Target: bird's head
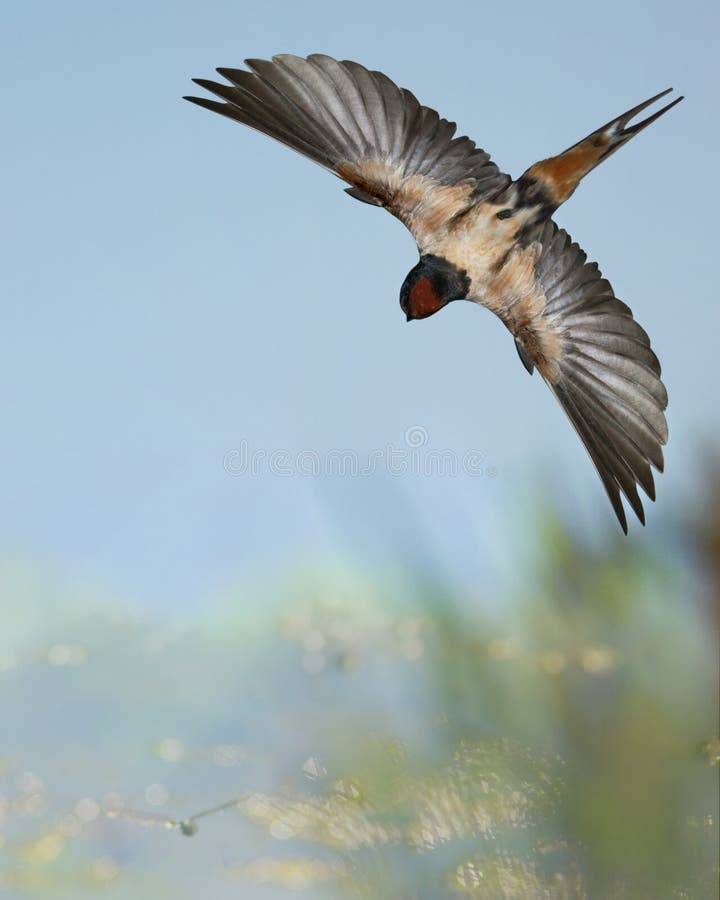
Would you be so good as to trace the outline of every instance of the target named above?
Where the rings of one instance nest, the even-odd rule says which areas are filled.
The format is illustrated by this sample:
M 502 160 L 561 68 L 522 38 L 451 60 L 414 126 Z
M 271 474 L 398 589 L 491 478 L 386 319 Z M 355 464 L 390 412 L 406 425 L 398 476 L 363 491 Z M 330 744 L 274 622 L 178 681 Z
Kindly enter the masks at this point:
M 470 281 L 466 273 L 443 258 L 432 255 L 422 255 L 418 264 L 408 274 L 402 286 L 400 294 L 400 305 L 408 320 L 427 318 L 437 312 L 451 301 L 466 298 L 470 288 Z

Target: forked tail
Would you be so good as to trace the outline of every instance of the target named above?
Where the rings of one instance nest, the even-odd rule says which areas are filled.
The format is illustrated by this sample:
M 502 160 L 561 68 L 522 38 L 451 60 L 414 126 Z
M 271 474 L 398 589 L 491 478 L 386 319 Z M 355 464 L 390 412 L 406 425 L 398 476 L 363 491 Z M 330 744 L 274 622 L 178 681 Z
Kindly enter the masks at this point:
M 517 182 L 521 191 L 536 193 L 540 189 L 547 199 L 551 212 L 568 199 L 584 176 L 632 138 L 682 100 L 683 96 L 677 98 L 645 119 L 633 125 L 628 125 L 639 113 L 673 89 L 669 88 L 636 106 L 597 129 L 585 138 L 558 155 L 541 161 L 531 166 Z

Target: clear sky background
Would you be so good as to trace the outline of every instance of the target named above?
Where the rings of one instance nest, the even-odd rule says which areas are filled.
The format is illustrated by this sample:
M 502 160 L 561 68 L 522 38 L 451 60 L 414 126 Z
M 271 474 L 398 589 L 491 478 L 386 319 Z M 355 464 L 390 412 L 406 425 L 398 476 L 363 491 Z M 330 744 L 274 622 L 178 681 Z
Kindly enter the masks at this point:
M 240 66 L 245 57 L 320 51 L 380 69 L 452 120 L 515 177 L 535 160 L 560 151 L 622 111 L 670 85 L 687 99 L 592 174 L 555 219 L 588 251 L 652 337 L 670 394 L 670 441 L 647 531 L 632 526 L 636 540 L 651 541 L 665 519 L 699 493 L 698 443 L 717 438 L 717 284 L 718 10 L 712 2 L 388 3 L 117 2 L 24 2 L 3 3 L 0 37 L 2 124 L 0 375 L 4 394 L 0 439 L 3 554 L 72 579 L 96 581 L 150 609 L 195 608 L 232 581 L 318 559 L 401 569 L 432 557 L 462 582 L 478 583 L 510 571 L 519 546 L 531 547 L 534 523 L 525 515 L 540 497 L 554 497 L 578 527 L 602 539 L 617 526 L 585 451 L 539 377 L 528 378 L 501 323 L 471 304 L 454 304 L 429 321 L 406 324 L 397 302 L 400 285 L 417 258 L 413 240 L 397 220 L 344 196 L 341 182 L 275 142 L 181 101 L 193 76 L 212 77 L 214 66 Z M 477 477 L 331 477 L 231 476 L 222 463 L 245 440 L 250 451 L 352 449 L 363 459 L 375 448 L 403 445 L 407 428 L 424 427 L 430 448 L 479 451 L 494 474 Z

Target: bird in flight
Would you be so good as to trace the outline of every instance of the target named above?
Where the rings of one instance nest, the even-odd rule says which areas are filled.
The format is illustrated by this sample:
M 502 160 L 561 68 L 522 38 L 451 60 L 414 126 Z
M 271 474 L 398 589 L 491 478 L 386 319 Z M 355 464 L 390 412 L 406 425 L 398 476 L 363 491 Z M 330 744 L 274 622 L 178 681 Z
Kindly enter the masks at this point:
M 558 155 L 536 163 L 514 181 L 466 136 L 455 137 L 456 127 L 381 73 L 352 62 L 314 53 L 306 58 L 289 55 L 245 61 L 250 70 L 217 68 L 226 83 L 194 78 L 195 83 L 220 98 L 186 97 L 189 101 L 261 131 L 325 167 L 350 185 L 345 191 L 357 200 L 385 208 L 407 226 L 416 242 L 421 257 L 402 285 L 399 303 L 408 320 L 427 318 L 454 300 L 468 300 L 492 310 L 511 331 L 520 360 L 531 375 L 536 368 L 565 411 L 591 457 L 624 532 L 628 529 L 621 493 L 642 523 L 646 520 L 637 485 L 654 501 L 655 490 L 651 466 L 661 472 L 668 433 L 664 412 L 668 403 L 659 363 L 647 335 L 583 251 L 551 218 L 586 174 L 677 103 L 681 96 L 634 125 L 634 117 L 671 90 L 664 91 L 622 114 Z

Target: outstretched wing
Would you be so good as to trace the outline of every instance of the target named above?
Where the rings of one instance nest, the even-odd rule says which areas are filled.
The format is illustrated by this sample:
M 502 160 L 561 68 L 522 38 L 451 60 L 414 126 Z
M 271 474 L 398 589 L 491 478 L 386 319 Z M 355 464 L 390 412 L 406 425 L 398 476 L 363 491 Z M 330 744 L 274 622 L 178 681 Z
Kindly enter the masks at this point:
M 421 105 L 410 91 L 398 87 L 382 73 L 368 70 L 356 63 L 314 54 L 306 59 L 290 55 L 279 55 L 270 60 L 246 60 L 251 71 L 223 68 L 217 70 L 230 84 L 194 79 L 197 84 L 222 98 L 225 102 L 192 96 L 185 99 L 243 123 L 275 138 L 333 172 L 353 186 L 346 190 L 354 197 L 386 208 L 408 227 L 421 248 L 427 236 L 438 231 L 455 216 L 506 187 L 511 181 L 468 137 L 454 137 L 456 125 L 440 117 L 436 111 Z
M 663 447 L 669 434 L 664 414 L 668 396 L 660 377 L 662 370 L 644 329 L 633 319 L 631 309 L 615 297 L 611 285 L 602 276 L 596 263 L 586 263 L 586 253 L 550 220 L 534 231 L 525 241 L 528 249 L 535 247 L 534 270 L 537 297 L 542 298 L 534 316 L 511 325 L 521 357 L 530 372 L 535 364 L 562 406 L 584 444 L 598 472 L 623 530 L 627 533 L 627 523 L 620 495 L 624 494 L 640 521 L 644 524 L 644 511 L 637 489 L 638 483 L 652 501 L 656 495 L 651 467 L 663 471 Z

